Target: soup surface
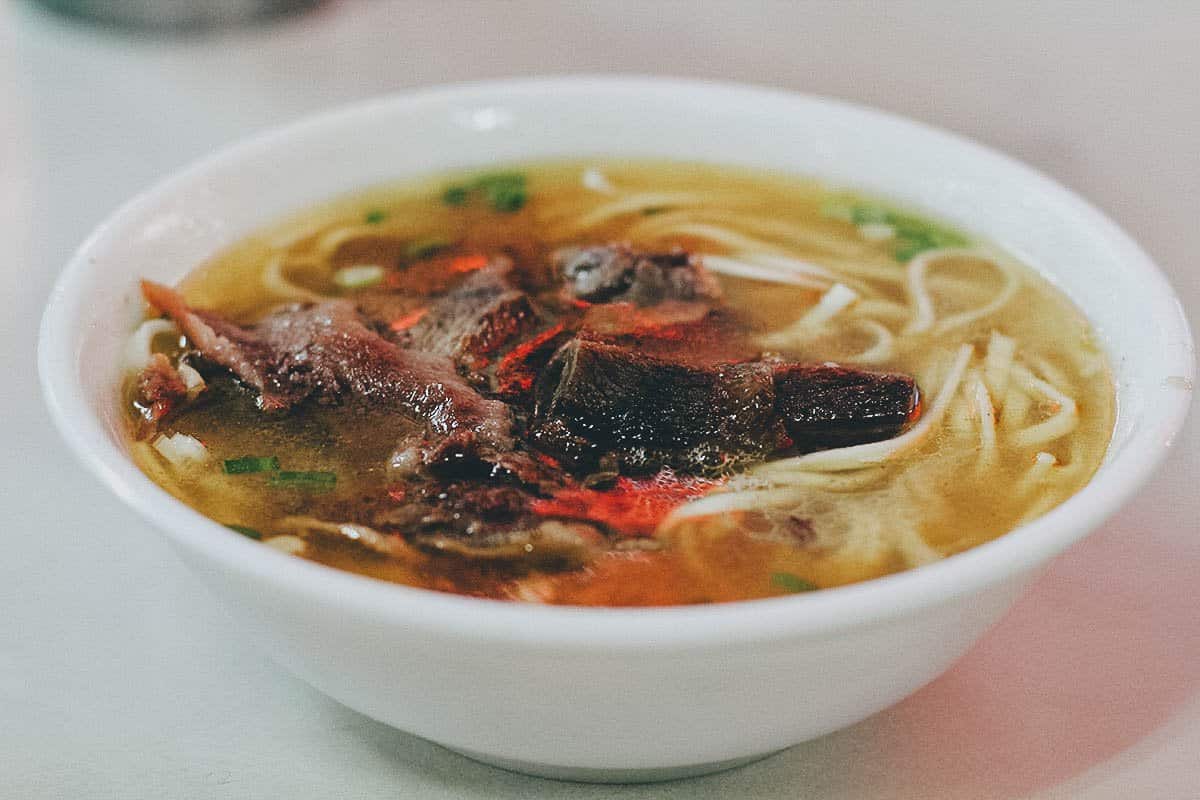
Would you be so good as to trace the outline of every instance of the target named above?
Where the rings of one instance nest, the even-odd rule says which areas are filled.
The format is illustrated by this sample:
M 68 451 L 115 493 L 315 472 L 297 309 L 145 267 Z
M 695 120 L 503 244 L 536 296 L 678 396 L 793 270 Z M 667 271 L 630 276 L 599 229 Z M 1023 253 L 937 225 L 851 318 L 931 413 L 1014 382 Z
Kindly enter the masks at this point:
M 1085 484 L 1101 461 L 1114 421 L 1114 394 L 1107 366 L 1083 317 L 1047 281 L 984 241 L 879 201 L 799 179 L 695 164 L 592 161 L 523 165 L 379 188 L 307 212 L 246 239 L 192 272 L 176 290 L 144 283 L 149 317 L 129 340 L 127 395 L 133 458 L 153 480 L 195 509 L 267 545 L 335 567 L 409 585 L 498 599 L 581 605 L 663 605 L 752 599 L 842 585 L 925 564 L 988 541 L 1058 504 Z

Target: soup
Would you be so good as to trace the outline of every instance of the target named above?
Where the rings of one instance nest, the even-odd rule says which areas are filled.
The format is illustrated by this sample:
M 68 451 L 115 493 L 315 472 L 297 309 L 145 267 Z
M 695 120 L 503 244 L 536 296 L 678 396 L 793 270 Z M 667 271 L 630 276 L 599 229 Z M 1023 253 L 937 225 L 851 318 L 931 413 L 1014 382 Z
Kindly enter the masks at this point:
M 144 282 L 149 316 L 128 342 L 126 395 L 132 455 L 146 474 L 179 499 L 242 534 L 294 555 L 388 581 L 494 599 L 578 605 L 667 605 L 755 599 L 842 585 L 934 562 L 994 538 L 1054 507 L 1084 485 L 1100 464 L 1114 422 L 1114 394 L 1107 366 L 1084 318 L 1048 282 L 987 242 L 884 202 L 797 178 L 695 164 L 601 161 L 523 165 L 380 188 L 321 206 L 248 238 L 192 272 L 177 289 Z

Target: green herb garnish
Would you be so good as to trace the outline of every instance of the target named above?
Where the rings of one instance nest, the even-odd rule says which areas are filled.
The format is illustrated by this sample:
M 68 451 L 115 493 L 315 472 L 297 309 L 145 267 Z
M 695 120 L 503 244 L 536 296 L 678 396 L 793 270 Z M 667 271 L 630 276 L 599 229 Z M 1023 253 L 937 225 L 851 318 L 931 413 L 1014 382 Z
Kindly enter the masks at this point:
M 967 245 L 968 239 L 956 232 L 922 219 L 908 215 L 891 213 L 886 222 L 896 230 L 896 245 L 893 251 L 894 257 L 900 261 L 906 261 L 918 254 L 927 250 L 945 247 L 957 247 Z
M 667 206 L 650 206 L 643 209 L 641 212 L 643 216 L 654 216 L 666 212 L 669 207 Z
M 276 487 L 298 488 L 314 490 L 326 490 L 331 489 L 336 485 L 337 477 L 336 473 L 321 471 L 279 471 L 270 475 L 269 484 Z
M 442 200 L 444 204 L 452 206 L 460 206 L 465 204 L 469 197 L 469 190 L 466 186 L 460 185 L 454 185 L 445 189 L 442 196 Z
M 406 247 L 405 254 L 408 259 L 415 260 L 420 260 L 428 258 L 450 247 L 452 244 L 449 240 L 437 237 L 431 237 L 413 241 Z
M 507 213 L 515 212 L 524 206 L 527 199 L 525 174 L 517 172 L 501 172 L 483 175 L 475 179 L 472 186 L 482 192 L 490 206 L 495 210 Z
M 802 593 L 816 590 L 820 587 L 794 574 L 785 572 L 771 573 L 770 579 L 773 586 L 784 590 L 790 593 Z
M 252 528 L 245 526 L 233 524 L 226 524 L 225 527 L 256 541 L 261 541 L 262 535 L 260 532 Z
M 851 198 L 834 196 L 825 200 L 820 208 L 823 216 L 856 225 L 889 225 L 894 229 L 893 256 L 897 261 L 904 262 L 927 250 L 945 247 L 963 246 L 969 243 L 965 237 L 954 231 L 919 217 L 895 211 L 878 203 L 859 201 Z
M 366 224 L 376 225 L 381 223 L 386 219 L 387 215 L 383 210 L 375 209 L 366 213 L 364 219 Z
M 501 186 L 488 190 L 487 194 L 488 202 L 494 210 L 506 213 L 512 213 L 520 210 L 525 204 L 527 200 L 527 195 L 523 186 Z
M 254 473 L 279 470 L 280 465 L 277 457 L 273 456 L 266 457 L 247 456 L 223 461 L 223 472 L 229 475 Z
M 479 193 L 494 210 L 509 213 L 520 210 L 527 202 L 526 176 L 519 172 L 496 172 L 478 176 L 467 184 L 457 184 L 446 187 L 441 198 L 446 205 L 459 206 L 466 204 L 473 193 Z

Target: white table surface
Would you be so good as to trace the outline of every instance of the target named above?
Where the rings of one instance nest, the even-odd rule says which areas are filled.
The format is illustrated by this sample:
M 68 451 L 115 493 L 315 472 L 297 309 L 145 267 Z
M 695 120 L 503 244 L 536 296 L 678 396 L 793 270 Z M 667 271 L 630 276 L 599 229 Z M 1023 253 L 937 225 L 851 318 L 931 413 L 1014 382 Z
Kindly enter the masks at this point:
M 848 3 L 808 4 L 596 2 L 588 3 L 338 2 L 284 24 L 215 37 L 150 40 L 87 29 L 24 5 L 0 1 L 0 507 L 0 798 L 645 798 L 1199 798 L 1200 778 L 1200 414 L 1193 414 L 1164 469 L 1132 507 L 1060 560 L 1010 616 L 945 676 L 898 706 L 855 726 L 741 770 L 672 784 L 623 788 L 559 784 L 486 768 L 344 709 L 273 666 L 220 610 L 155 533 L 81 470 L 49 427 L 36 384 L 33 357 L 36 323 L 51 281 L 78 241 L 120 201 L 181 164 L 235 138 L 330 105 L 409 86 L 474 78 L 567 71 L 621 71 L 705 76 L 768 83 L 863 101 L 971 135 L 1042 168 L 1104 207 L 1158 259 L 1184 298 L 1195 327 L 1200 315 L 1200 3 Z

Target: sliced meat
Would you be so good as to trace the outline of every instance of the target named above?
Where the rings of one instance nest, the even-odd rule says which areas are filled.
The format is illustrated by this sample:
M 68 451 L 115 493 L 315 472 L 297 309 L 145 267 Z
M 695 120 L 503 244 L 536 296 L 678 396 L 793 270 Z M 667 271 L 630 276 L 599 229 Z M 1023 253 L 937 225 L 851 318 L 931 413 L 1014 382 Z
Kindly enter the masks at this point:
M 495 371 L 495 392 L 508 402 L 528 405 L 532 402 L 533 389 L 538 376 L 559 348 L 572 337 L 572 333 L 560 322 L 520 343 L 503 356 Z
M 582 522 L 547 520 L 532 513 L 530 507 L 533 497 L 518 488 L 458 482 L 409 486 L 392 496 L 398 506 L 377 514 L 373 522 L 374 528 L 402 533 L 409 542 L 426 552 L 478 562 L 523 562 L 544 567 L 575 567 L 589 560 L 604 547 L 604 538 L 595 527 Z
M 360 553 L 402 559 L 411 559 L 412 554 L 404 540 L 397 536 L 384 534 L 369 526 L 350 522 L 333 522 L 302 515 L 284 517 L 275 523 L 277 527 L 303 539 L 317 538 L 351 547 Z
M 186 400 L 188 395 L 187 384 L 163 353 L 154 353 L 146 367 L 138 374 L 134 386 L 134 403 L 142 415 L 147 429 L 142 433 L 151 433 L 157 423 Z
M 394 475 L 398 477 L 427 473 L 442 479 L 455 479 L 512 478 L 526 485 L 549 492 L 562 483 L 563 476 L 557 465 L 547 464 L 526 452 L 499 448 L 471 429 L 459 428 L 448 434 L 438 437 L 420 437 L 402 440 L 390 460 L 390 466 Z
M 395 505 L 379 512 L 371 523 L 374 527 L 401 532 L 407 536 L 441 531 L 457 536 L 472 536 L 489 530 L 513 528 L 533 519 L 528 508 L 534 496 L 517 487 L 461 481 L 407 484 L 392 491 L 391 498 Z
M 563 248 L 551 257 L 564 282 L 564 292 L 568 299 L 596 303 L 627 302 L 642 306 L 653 305 L 668 300 L 718 300 L 721 294 L 719 285 L 713 277 L 705 271 L 698 260 L 681 250 L 659 253 L 643 253 L 623 245 L 611 244 L 602 246 Z
M 595 528 L 584 523 L 547 520 L 530 528 L 496 531 L 473 537 L 457 537 L 439 533 L 417 536 L 412 541 L 416 546 L 433 553 L 478 561 L 522 562 L 545 569 L 550 568 L 570 569 L 580 567 L 603 551 L 599 545 L 603 538 Z
M 477 370 L 486 366 L 495 354 L 537 328 L 540 323 L 540 316 L 528 295 L 511 282 L 512 262 L 506 258 L 500 258 L 470 275 L 457 287 L 435 302 L 407 331 L 401 341 L 410 349 L 450 357 L 468 370 Z
M 266 411 L 285 411 L 308 398 L 328 403 L 351 397 L 382 407 L 389 407 L 425 423 L 431 436 L 446 436 L 461 430 L 470 431 L 479 450 L 506 451 L 513 446 L 511 413 L 503 403 L 482 397 L 460 378 L 448 358 L 399 348 L 365 326 L 349 301 L 334 301 L 275 313 L 252 327 L 241 327 L 214 314 L 190 309 L 175 290 L 145 280 L 141 286 L 147 301 L 173 318 L 203 358 L 226 368 L 259 393 L 259 406 Z
M 886 439 L 896 435 L 919 411 L 919 393 L 913 378 L 901 374 L 868 372 L 832 365 L 809 366 L 783 365 L 775 370 L 776 405 L 786 430 L 799 450 L 808 451 L 856 444 Z
M 782 446 L 787 439 L 774 409 L 775 394 L 772 365 L 756 362 L 702 368 L 643 355 L 614 345 L 577 338 L 563 347 L 546 368 L 537 388 L 537 406 L 530 436 L 533 445 L 575 471 L 593 469 L 607 453 L 613 455 L 625 472 L 643 472 L 667 466 L 693 470 L 722 466 L 735 457 L 766 454 Z
M 730 311 L 722 307 L 715 308 L 705 303 L 668 300 L 654 306 L 640 307 L 627 303 L 617 303 L 592 306 L 586 310 L 579 327 L 581 337 L 626 347 L 646 355 L 674 360 L 696 366 L 711 366 L 721 363 L 757 360 L 762 352 L 747 333 L 747 327 Z
M 401 265 L 387 273 L 385 280 L 378 285 L 356 291 L 350 296 L 361 313 L 376 327 L 398 333 L 409 330 L 420 318 L 434 299 L 450 291 L 461 282 L 464 275 L 480 270 L 496 261 L 479 254 L 464 254 L 450 252 L 425 259 Z

